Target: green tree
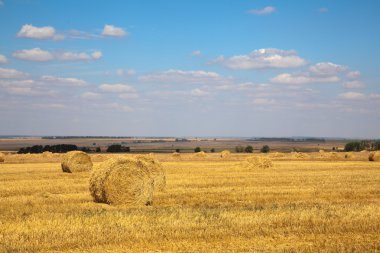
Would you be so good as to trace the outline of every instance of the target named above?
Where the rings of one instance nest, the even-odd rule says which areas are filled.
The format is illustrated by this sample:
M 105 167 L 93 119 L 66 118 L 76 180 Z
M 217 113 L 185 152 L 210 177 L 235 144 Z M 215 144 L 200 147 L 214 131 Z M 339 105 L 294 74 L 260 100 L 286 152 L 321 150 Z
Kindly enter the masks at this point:
M 180 153 L 180 149 L 176 149 L 176 152 L 179 153 Z
M 345 151 L 348 152 L 355 151 L 359 151 L 363 150 L 361 148 L 361 143 L 359 142 L 350 142 L 346 144 L 345 147 Z
M 264 145 L 261 149 L 260 151 L 263 153 L 269 153 L 270 151 L 270 147 L 268 145 Z
M 211 148 L 210 152 L 213 153 L 215 152 L 215 148 Z
M 249 145 L 247 147 L 246 145 L 245 152 L 248 153 L 253 153 L 253 147 Z
M 201 152 L 201 148 L 200 147 L 196 147 L 194 150 L 195 153 Z
M 244 151 L 244 147 L 242 146 L 236 146 L 235 149 L 236 153 L 243 153 Z

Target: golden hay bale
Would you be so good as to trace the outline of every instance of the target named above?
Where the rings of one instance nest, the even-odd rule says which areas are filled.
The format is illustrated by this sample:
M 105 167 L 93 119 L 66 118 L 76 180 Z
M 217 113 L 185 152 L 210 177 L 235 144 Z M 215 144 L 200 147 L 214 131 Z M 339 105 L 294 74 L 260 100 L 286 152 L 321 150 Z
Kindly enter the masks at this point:
M 5 154 L 1 153 L 0 154 L 0 162 L 5 162 Z
M 242 162 L 242 166 L 245 168 L 252 169 L 264 169 L 273 167 L 273 164 L 271 159 L 267 157 L 251 156 L 246 159 L 246 160 Z
M 323 150 L 319 150 L 319 154 L 320 152 L 321 154 L 326 152 Z
M 229 150 L 225 150 L 221 152 L 220 155 L 221 158 L 227 158 L 231 156 L 231 152 Z
M 88 171 L 92 169 L 93 164 L 89 155 L 81 151 L 72 151 L 65 154 L 61 163 L 61 167 L 64 173 L 65 172 L 71 173 L 73 172 L 77 172 Z
M 201 151 L 194 154 L 195 159 L 196 158 L 203 158 L 207 157 L 207 154 L 203 151 Z
M 154 189 L 157 189 L 158 191 L 162 191 L 165 189 L 166 185 L 166 174 L 164 168 L 160 162 L 151 156 L 138 155 L 134 157 L 136 159 L 143 162 L 148 164 L 147 166 L 149 174 L 150 174 L 153 179 L 154 183 Z
M 292 154 L 293 158 L 302 159 L 304 159 L 308 157 L 308 155 L 304 153 L 300 152 L 292 152 Z
M 350 159 L 354 158 L 354 154 L 350 152 L 349 152 L 347 153 L 346 153 L 344 157 L 346 158 L 344 159 Z
M 172 153 L 171 157 L 172 155 L 172 157 L 177 159 L 181 159 L 181 154 L 177 152 L 173 152 L 175 153 Z
M 376 152 L 371 152 L 369 155 L 369 159 L 368 157 L 369 161 L 371 161 L 380 162 L 380 151 L 374 151 Z
M 117 205 L 128 205 L 132 206 L 137 205 L 151 205 L 153 202 L 153 196 L 154 184 L 153 179 L 148 171 L 147 163 L 133 158 L 112 158 L 97 165 L 92 172 L 90 179 L 90 183 L 89 190 L 95 202 Z
M 52 157 L 53 155 L 53 153 L 49 151 L 46 151 L 42 153 L 42 157 L 47 158 L 48 157 Z
M 338 153 L 334 152 L 331 152 L 329 155 L 329 159 L 334 160 L 339 160 L 339 156 Z

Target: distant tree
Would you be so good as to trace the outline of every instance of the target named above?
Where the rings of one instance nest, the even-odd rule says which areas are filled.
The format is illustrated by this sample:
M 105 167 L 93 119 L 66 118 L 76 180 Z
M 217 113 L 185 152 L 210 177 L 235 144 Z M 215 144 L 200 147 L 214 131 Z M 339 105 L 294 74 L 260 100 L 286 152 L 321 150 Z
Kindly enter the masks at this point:
M 114 145 L 111 145 L 107 148 L 106 152 L 113 153 L 130 152 L 130 147 L 123 146 L 119 144 L 112 144 Z
M 261 149 L 260 151 L 263 153 L 269 153 L 270 151 L 270 147 L 268 145 L 264 145 Z
M 213 153 L 215 152 L 215 148 L 211 148 L 210 152 Z
M 238 153 L 243 153 L 244 151 L 244 147 L 242 146 L 236 146 L 235 148 L 235 152 Z
M 344 149 L 346 152 L 357 151 L 355 152 L 360 151 L 362 150 L 361 147 L 361 143 L 356 141 L 354 142 L 350 142 L 346 144 Z
M 90 152 L 91 152 L 90 148 L 88 147 L 80 147 L 79 150 L 83 152 L 87 152 L 85 153 Z
M 176 152 L 179 153 L 180 153 L 180 149 L 176 149 Z
M 97 147 L 96 150 L 97 153 L 100 153 L 101 152 L 101 148 L 99 147 Z
M 253 153 L 253 147 L 249 145 L 247 146 L 246 146 L 244 151 L 247 153 Z
M 335 151 L 337 149 L 334 147 L 332 147 L 332 150 Z
M 201 152 L 201 148 L 200 147 L 196 147 L 194 150 L 195 153 Z
M 380 150 L 380 140 L 376 141 L 375 141 L 373 145 L 373 149 L 376 150 Z

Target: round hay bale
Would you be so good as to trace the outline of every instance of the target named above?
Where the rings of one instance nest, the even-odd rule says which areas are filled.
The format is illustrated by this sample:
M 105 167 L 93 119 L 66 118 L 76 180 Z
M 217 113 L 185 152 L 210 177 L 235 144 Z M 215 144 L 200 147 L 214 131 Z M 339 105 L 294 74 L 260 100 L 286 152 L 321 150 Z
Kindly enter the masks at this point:
M 116 205 L 128 205 L 132 206 L 151 205 L 153 202 L 153 196 L 154 184 L 153 179 L 148 171 L 147 163 L 131 158 L 112 158 L 97 165 L 92 172 L 90 179 L 90 185 L 89 190 L 95 202 Z
M 334 152 L 331 152 L 329 155 L 329 159 L 332 160 L 339 160 L 339 156 L 338 153 Z
M 177 152 L 173 152 L 175 153 L 172 153 L 172 157 L 176 159 L 181 159 L 181 154 Z
M 369 155 L 369 161 L 380 162 L 380 151 L 374 151 L 376 152 L 371 152 Z
M 227 158 L 231 156 L 231 152 L 229 150 L 225 150 L 221 152 L 220 155 L 221 158 Z
M 273 167 L 273 164 L 271 159 L 267 157 L 251 156 L 247 158 L 242 164 L 243 167 L 249 169 L 265 169 Z
M 151 156 L 138 155 L 134 158 L 145 163 L 147 163 L 148 172 L 153 179 L 154 187 L 154 189 L 157 189 L 158 191 L 162 191 L 165 189 L 166 185 L 166 174 L 164 168 L 160 162 Z
M 347 153 L 346 153 L 344 157 L 346 158 L 344 159 L 353 159 L 354 157 L 353 153 L 349 152 Z
M 46 151 L 42 153 L 42 157 L 46 158 L 54 156 L 53 155 L 53 153 L 49 151 Z
M 0 154 L 0 162 L 2 162 L 0 163 L 5 162 L 5 154 L 1 153 Z
M 207 154 L 203 151 L 201 151 L 194 154 L 195 159 L 196 158 L 203 158 L 207 157 Z
M 92 168 L 93 164 L 89 155 L 81 151 L 72 151 L 65 154 L 61 163 L 61 167 L 63 171 L 64 172 L 71 173 L 75 172 L 90 171 Z

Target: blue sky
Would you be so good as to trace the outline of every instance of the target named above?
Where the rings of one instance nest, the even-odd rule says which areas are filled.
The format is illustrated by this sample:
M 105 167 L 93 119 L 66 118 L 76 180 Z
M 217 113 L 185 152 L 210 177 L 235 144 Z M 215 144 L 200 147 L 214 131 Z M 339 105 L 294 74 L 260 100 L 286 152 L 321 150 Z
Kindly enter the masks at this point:
M 379 138 L 380 110 L 380 67 L 378 60 L 380 56 L 379 1 L 277 1 L 246 0 L 196 1 L 67 1 L 1 0 L 0 8 L 0 134 L 59 135 L 219 136 L 311 136 Z

